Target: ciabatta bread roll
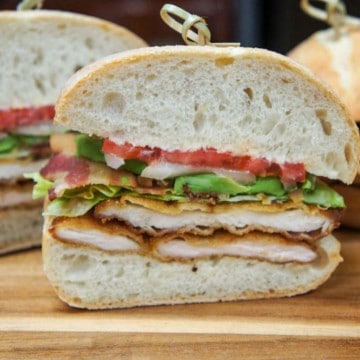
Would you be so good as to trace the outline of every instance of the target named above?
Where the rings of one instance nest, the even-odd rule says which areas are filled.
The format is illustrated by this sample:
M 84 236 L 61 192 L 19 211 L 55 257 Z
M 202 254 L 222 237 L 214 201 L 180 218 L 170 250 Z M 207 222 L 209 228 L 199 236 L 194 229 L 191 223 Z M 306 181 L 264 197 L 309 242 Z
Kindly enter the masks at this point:
M 321 285 L 331 274 L 341 260 L 339 243 L 331 234 L 338 224 L 345 205 L 342 197 L 317 177 L 322 177 L 351 183 L 358 168 L 359 138 L 356 126 L 338 97 L 307 70 L 285 57 L 268 51 L 256 49 L 172 46 L 132 50 L 105 58 L 82 69 L 69 80 L 57 102 L 55 122 L 77 132 L 51 138 L 54 155 L 36 177 L 35 195 L 46 196 L 43 253 L 45 272 L 61 299 L 71 305 L 91 309 L 289 296 L 307 292 Z
M 290 57 L 306 66 L 324 81 L 328 83 L 346 105 L 351 115 L 360 127 L 360 73 L 358 64 L 360 63 L 360 28 L 355 28 L 349 29 L 344 27 L 337 38 L 333 29 L 330 29 L 317 32 L 294 48 L 288 55 Z M 349 187 L 339 184 L 336 185 L 336 189 L 344 196 L 347 201 L 347 208 L 342 220 L 342 225 L 360 229 L 360 184 L 359 180 Z M 360 167 L 357 174 L 360 179 Z
M 338 94 L 349 110 L 351 115 L 356 121 L 360 121 L 360 103 L 359 99 L 360 77 L 358 64 L 360 60 L 360 29 L 344 29 L 338 38 L 335 35 L 333 29 L 327 29 L 315 33 L 297 46 L 289 52 L 288 56 L 306 66 L 314 72 L 318 76 L 329 84 L 334 91 Z

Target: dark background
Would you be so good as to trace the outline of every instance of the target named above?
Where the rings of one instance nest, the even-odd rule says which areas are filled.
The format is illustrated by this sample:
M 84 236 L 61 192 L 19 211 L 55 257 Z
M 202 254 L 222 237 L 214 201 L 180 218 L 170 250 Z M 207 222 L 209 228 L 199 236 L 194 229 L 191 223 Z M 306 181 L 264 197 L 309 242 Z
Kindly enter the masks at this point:
M 298 0 L 171 0 L 167 1 L 182 7 L 186 10 L 205 18 L 212 33 L 212 42 L 223 42 L 238 41 L 244 46 L 252 46 L 261 47 L 285 53 L 291 49 L 297 44 L 315 31 L 327 27 L 326 24 L 311 18 L 300 9 Z M 142 37 L 151 45 L 172 44 L 182 44 L 181 36 L 166 26 L 162 21 L 159 15 L 160 8 L 167 0 L 45 0 L 44 9 L 60 9 L 98 16 L 122 25 L 130 29 Z M 360 18 L 360 0 L 345 0 L 349 14 Z M 14 9 L 19 1 L 9 0 L 0 0 L 0 9 Z M 319 2 L 317 6 L 325 6 Z

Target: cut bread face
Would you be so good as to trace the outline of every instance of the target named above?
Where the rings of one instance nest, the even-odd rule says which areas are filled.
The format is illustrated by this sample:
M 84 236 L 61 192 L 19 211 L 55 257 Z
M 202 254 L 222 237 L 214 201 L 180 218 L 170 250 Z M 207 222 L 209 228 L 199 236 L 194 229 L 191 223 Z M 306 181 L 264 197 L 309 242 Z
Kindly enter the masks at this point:
M 37 202 L 30 205 L 22 206 L 20 205 L 7 208 L 0 208 L 1 225 L 0 242 L 0 255 L 6 254 L 14 251 L 23 250 L 35 247 L 39 247 L 41 244 L 43 219 L 42 214 L 43 207 L 41 203 Z
M 43 249 L 44 269 L 59 297 L 71 306 L 92 309 L 131 307 L 145 305 L 175 304 L 253 299 L 289 296 L 305 293 L 316 288 L 328 278 L 342 260 L 339 254 L 340 244 L 331 234 L 319 242 L 320 256 L 316 261 L 309 264 L 288 263 L 278 264 L 254 259 L 226 256 L 214 258 L 196 259 L 186 262 L 165 262 L 136 253 L 104 251 L 86 246 L 69 244 L 53 238 L 45 228 L 43 240 Z
M 108 57 L 79 71 L 67 84 L 57 104 L 55 121 L 67 127 L 87 134 L 108 137 L 117 144 L 129 143 L 135 146 L 151 146 L 170 151 L 178 150 L 191 151 L 203 148 L 214 148 L 220 152 L 230 152 L 235 155 L 246 155 L 256 158 L 265 158 L 278 163 L 303 163 L 307 171 L 316 175 L 349 183 L 354 179 L 357 170 L 359 157 L 359 135 L 355 124 L 338 98 L 308 71 L 287 58 L 265 50 L 240 48 L 187 47 L 175 46 L 135 50 Z
M 32 11 L 1 11 L 0 16 L 0 30 L 2 35 L 0 41 L 2 52 L 0 60 L 1 75 L 0 92 L 0 109 L 16 108 L 54 104 L 65 82 L 71 75 L 82 67 L 104 56 L 128 49 L 147 46 L 143 40 L 125 28 L 97 18 L 68 12 L 40 10 Z

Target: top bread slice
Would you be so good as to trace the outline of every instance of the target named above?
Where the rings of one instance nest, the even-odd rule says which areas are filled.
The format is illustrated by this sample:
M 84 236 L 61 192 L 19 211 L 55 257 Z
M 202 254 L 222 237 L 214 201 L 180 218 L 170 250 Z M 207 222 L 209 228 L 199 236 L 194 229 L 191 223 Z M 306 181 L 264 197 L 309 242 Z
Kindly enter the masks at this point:
M 229 151 L 236 155 L 247 155 L 258 158 L 265 158 L 280 163 L 304 163 L 307 171 L 313 174 L 350 183 L 355 176 L 359 157 L 359 136 L 356 125 L 336 95 L 306 69 L 286 57 L 266 50 L 243 48 L 223 48 L 192 46 L 166 46 L 128 51 L 105 58 L 81 70 L 70 79 L 57 102 L 55 122 L 74 130 L 103 137 L 109 137 L 120 144 L 127 142 L 134 145 L 157 147 L 167 150 L 191 151 L 201 148 L 214 148 L 221 152 Z
M 147 46 L 143 40 L 125 28 L 97 18 L 68 12 L 41 10 L 33 10 L 29 11 L 0 11 L 0 109 L 16 108 L 54 104 L 65 82 L 78 69 L 104 56 L 125 50 Z
M 343 29 L 340 38 L 335 38 L 333 29 L 329 29 L 316 32 L 293 49 L 288 56 L 306 66 L 322 79 L 328 83 L 335 90 L 347 107 L 353 118 L 360 123 L 360 69 L 359 65 L 360 61 L 360 28 L 353 29 Z

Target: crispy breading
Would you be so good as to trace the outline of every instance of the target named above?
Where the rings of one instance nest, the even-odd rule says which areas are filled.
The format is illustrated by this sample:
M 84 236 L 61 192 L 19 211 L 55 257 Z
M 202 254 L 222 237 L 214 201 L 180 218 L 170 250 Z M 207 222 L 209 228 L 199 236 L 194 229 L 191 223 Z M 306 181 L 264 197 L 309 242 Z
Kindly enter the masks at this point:
M 124 221 L 130 226 L 136 227 L 141 231 L 151 236 L 161 236 L 169 232 L 176 231 L 179 233 L 189 233 L 206 236 L 213 234 L 215 231 L 223 229 L 233 234 L 239 235 L 243 235 L 252 231 L 257 230 L 267 233 L 278 233 L 292 240 L 300 240 L 313 241 L 329 234 L 335 228 L 339 225 L 340 212 L 336 210 L 323 210 L 316 206 L 307 205 L 296 201 L 290 201 L 283 203 L 274 203 L 270 205 L 266 205 L 260 202 L 252 202 L 222 203 L 215 205 L 210 204 L 206 202 L 192 201 L 184 202 L 179 201 L 175 202 L 166 202 L 148 198 L 135 196 L 123 196 L 122 198 L 104 201 L 95 207 L 94 216 L 105 222 L 112 219 Z M 255 215 L 276 216 L 278 220 L 270 226 L 266 225 L 248 223 L 241 226 L 236 226 L 233 224 L 215 221 L 205 226 L 197 221 L 197 216 L 204 214 L 224 216 L 232 216 L 232 213 L 249 212 Z M 315 217 L 327 226 L 319 226 L 318 228 L 302 229 L 293 230 L 284 228 L 279 218 L 289 215 L 291 211 L 301 212 L 307 218 Z M 194 220 L 191 225 L 185 225 L 178 223 L 173 227 L 164 228 L 152 224 L 151 220 L 155 217 L 159 218 L 163 217 L 165 223 L 168 216 L 178 217 L 179 221 L 181 216 L 190 216 L 193 214 Z M 143 213 L 138 216 L 137 223 L 131 219 L 130 215 L 126 218 L 123 213 L 128 209 L 138 210 Z M 140 222 L 139 217 L 144 219 Z

